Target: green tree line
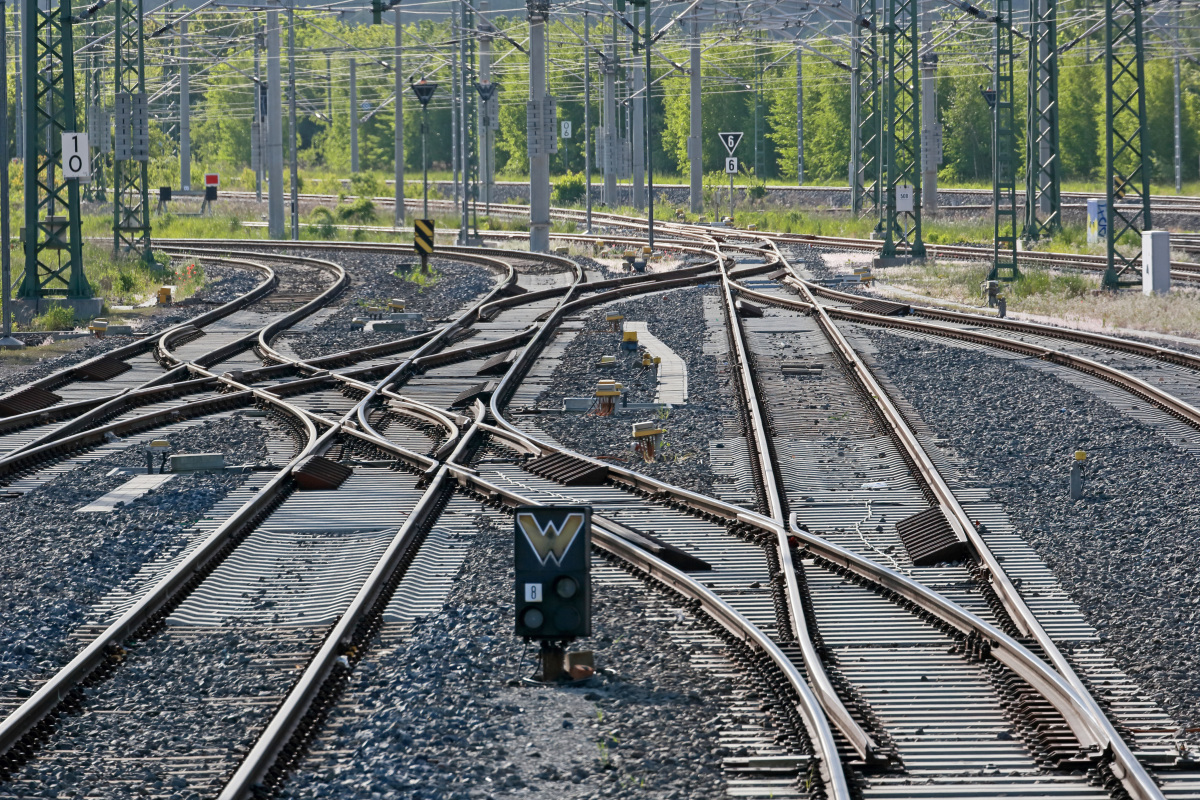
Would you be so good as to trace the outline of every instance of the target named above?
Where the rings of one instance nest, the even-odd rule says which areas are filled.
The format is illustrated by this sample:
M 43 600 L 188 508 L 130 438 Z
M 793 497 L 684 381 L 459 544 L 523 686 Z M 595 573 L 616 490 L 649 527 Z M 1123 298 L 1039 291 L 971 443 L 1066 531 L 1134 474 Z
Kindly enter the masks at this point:
M 394 165 L 393 30 L 389 13 L 381 26 L 350 24 L 332 13 L 296 11 L 299 159 L 302 169 L 349 175 L 351 163 L 348 58 L 357 59 L 360 169 L 390 172 Z M 797 178 L 796 59 L 790 43 L 719 27 L 703 33 L 702 156 L 704 172 L 719 171 L 725 153 L 716 136 L 719 130 L 741 130 L 746 134 L 738 154 L 745 167 L 764 180 Z M 193 47 L 192 109 L 193 177 L 206 170 L 244 176 L 251 163 L 255 17 L 240 12 L 196 15 L 189 35 L 204 48 Z M 831 41 L 814 40 L 811 45 L 826 55 L 802 54 L 805 181 L 816 184 L 845 184 L 850 156 L 850 55 Z M 991 62 L 987 51 L 937 68 L 938 117 L 944 128 L 944 157 L 939 176 L 949 183 L 988 183 L 991 176 L 991 113 L 979 89 L 991 79 L 981 65 Z M 548 90 L 558 98 L 559 120 L 572 120 L 576 135 L 551 161 L 554 174 L 583 170 L 583 137 L 601 123 L 602 76 L 598 55 L 612 31 L 611 22 L 592 26 L 591 130 L 584 132 L 583 22 L 574 17 L 553 19 L 548 26 Z M 1104 65 L 1079 46 L 1060 59 L 1059 95 L 1061 160 L 1064 179 L 1096 180 L 1104 173 Z M 658 175 L 687 175 L 690 108 L 687 41 L 678 29 L 655 45 L 650 147 Z M 499 177 L 519 177 L 527 171 L 526 118 L 528 56 L 518 44 L 528 38 L 525 20 L 497 15 L 491 21 L 508 35 L 493 40 L 494 78 L 501 86 L 499 128 L 495 134 L 495 167 Z M 450 53 L 459 45 L 449 22 L 422 20 L 405 25 L 403 83 L 421 76 L 440 83 L 429 113 L 428 160 L 433 169 L 448 169 L 451 152 Z M 1169 59 L 1151 58 L 1146 61 L 1146 101 L 1152 174 L 1159 182 L 1173 179 L 1173 72 Z M 178 95 L 168 89 L 152 104 L 152 184 L 176 184 L 178 177 Z M 1183 86 L 1183 159 L 1185 180 L 1197 178 L 1200 153 L 1200 76 L 1185 64 Z M 174 33 L 147 41 L 147 80 L 152 93 L 177 76 Z M 405 167 L 410 173 L 421 170 L 421 111 L 414 94 L 404 89 Z M 104 47 L 98 62 L 76 62 L 80 126 L 89 67 L 101 68 L 101 103 L 112 107 L 111 47 Z M 1023 163 L 1026 95 L 1024 54 L 1019 52 L 1016 66 L 1017 164 Z M 626 30 L 620 30 L 618 81 L 622 96 L 632 58 Z M 103 13 L 87 27 L 90 36 L 111 31 L 111 16 Z M 9 101 L 14 102 L 17 74 L 11 63 L 6 71 Z M 628 107 L 621 105 L 618 124 L 623 131 Z M 263 80 L 267 75 L 265 50 L 260 57 Z

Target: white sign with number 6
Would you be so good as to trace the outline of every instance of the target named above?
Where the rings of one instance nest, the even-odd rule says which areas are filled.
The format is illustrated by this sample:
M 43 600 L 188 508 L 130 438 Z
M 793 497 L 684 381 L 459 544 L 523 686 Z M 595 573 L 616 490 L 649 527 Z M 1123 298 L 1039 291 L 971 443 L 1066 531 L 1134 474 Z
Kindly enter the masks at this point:
M 63 132 L 62 137 L 62 166 L 64 178 L 90 179 L 92 175 L 89 146 L 89 138 L 87 133 L 71 133 Z
M 730 175 L 738 174 L 739 171 L 738 166 L 738 158 L 734 157 L 728 157 L 725 161 L 725 172 Z
M 572 124 L 571 120 L 561 121 L 561 139 L 572 139 Z

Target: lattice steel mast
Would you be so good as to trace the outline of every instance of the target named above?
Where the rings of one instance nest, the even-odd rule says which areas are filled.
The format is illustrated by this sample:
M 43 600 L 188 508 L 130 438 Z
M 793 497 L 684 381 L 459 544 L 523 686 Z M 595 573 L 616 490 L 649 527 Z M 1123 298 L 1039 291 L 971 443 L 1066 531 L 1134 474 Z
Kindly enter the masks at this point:
M 891 135 L 884 135 L 883 196 L 886 212 L 882 257 L 895 257 L 903 245 L 911 257 L 923 258 L 926 252 L 922 238 L 921 217 L 921 201 L 919 48 L 917 0 L 887 0 L 887 15 L 884 35 L 886 43 L 885 57 L 883 125 L 891 130 Z
M 1027 111 L 1025 237 L 1031 241 L 1055 234 L 1062 227 L 1061 206 L 1059 139 L 1057 0 L 1029 0 L 1029 58 Z
M 992 267 L 989 272 L 989 280 L 1014 280 L 1018 277 L 1017 250 L 1018 221 L 1015 180 L 1015 137 L 1013 59 L 1012 0 L 997 0 L 997 6 L 994 56 L 993 163 L 994 242 Z
M 24 134 L 25 269 L 18 296 L 30 300 L 48 297 L 91 298 L 91 290 L 83 270 L 79 182 L 61 178 L 62 133 L 77 131 L 72 9 L 70 0 L 61 0 L 56 10 L 49 4 L 44 11 L 37 0 L 26 0 L 23 34 L 25 99 Z
M 140 253 L 144 261 L 152 260 L 150 233 L 148 191 L 149 129 L 147 94 L 145 90 L 143 0 L 119 0 L 115 3 L 114 18 L 115 61 L 114 66 L 115 104 L 114 151 L 114 253 L 133 251 Z
M 852 54 L 852 111 L 851 184 L 853 211 L 856 215 L 865 216 L 873 214 L 881 219 L 880 186 L 879 178 L 882 159 L 881 145 L 880 84 L 878 38 L 876 26 L 877 13 L 876 0 L 857 0 L 856 23 Z
M 1149 148 L 1146 107 L 1142 0 L 1105 0 L 1106 159 L 1107 241 L 1106 268 L 1102 284 L 1107 288 L 1141 284 L 1140 265 L 1136 264 L 1141 251 L 1140 234 L 1151 227 Z M 1138 255 L 1125 255 L 1117 247 L 1128 233 L 1133 233 L 1133 241 L 1126 241 L 1125 245 L 1134 247 Z

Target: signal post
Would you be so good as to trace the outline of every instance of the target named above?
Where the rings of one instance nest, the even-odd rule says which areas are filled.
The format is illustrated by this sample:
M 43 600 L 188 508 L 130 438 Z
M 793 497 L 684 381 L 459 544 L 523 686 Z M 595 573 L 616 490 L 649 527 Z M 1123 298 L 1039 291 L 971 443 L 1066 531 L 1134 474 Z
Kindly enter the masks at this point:
M 569 641 L 591 635 L 591 590 L 590 586 L 591 506 L 521 506 L 515 509 L 515 634 L 529 640 L 538 640 L 541 645 L 542 682 L 563 681 L 565 649 Z

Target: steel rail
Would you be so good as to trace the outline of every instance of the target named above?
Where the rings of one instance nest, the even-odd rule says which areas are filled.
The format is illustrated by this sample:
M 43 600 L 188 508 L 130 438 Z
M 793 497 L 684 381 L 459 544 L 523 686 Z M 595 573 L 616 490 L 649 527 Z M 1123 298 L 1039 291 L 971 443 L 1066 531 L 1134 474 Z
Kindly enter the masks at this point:
M 676 502 L 703 515 L 711 515 L 731 524 L 739 523 L 776 535 L 782 528 L 767 516 L 679 487 L 670 485 L 631 470 L 548 444 L 510 426 L 488 429 L 492 435 L 505 439 L 524 452 L 564 453 L 587 463 L 607 469 L 611 480 L 632 490 Z M 1060 714 L 1083 746 L 1101 748 L 1110 741 L 1075 688 L 1060 674 L 1022 645 L 1001 632 L 1005 654 L 1004 664 L 1043 695 Z M 907 592 L 919 589 L 920 603 L 926 610 L 966 634 L 974 634 L 988 641 L 1002 641 L 989 638 L 994 627 L 968 612 L 938 593 L 899 574 L 900 584 L 894 585 L 891 571 L 877 563 L 850 553 L 849 557 L 860 574 L 880 589 Z M 820 554 L 842 558 L 842 549 L 827 540 L 802 530 L 802 539 Z
M 51 390 L 73 380 L 72 376 L 90 364 L 106 358 L 122 360 L 153 350 L 159 337 L 148 337 L 54 372 L 44 377 L 18 387 L 0 397 L 1 402 L 31 388 Z M 167 329 L 166 333 L 193 327 L 201 327 L 226 316 L 254 302 L 272 290 L 279 280 L 273 271 L 256 264 L 246 264 L 251 268 L 266 272 L 264 280 L 242 296 L 180 324 Z
M 381 389 L 393 383 L 424 356 L 428 356 L 443 344 L 445 340 L 477 317 L 480 307 L 497 294 L 504 291 L 516 281 L 516 273 L 512 264 L 488 254 L 467 250 L 465 258 L 504 273 L 504 278 L 485 297 L 475 303 L 452 322 L 422 340 L 420 347 L 392 369 L 391 373 L 377 386 L 357 383 L 367 394 L 356 406 L 357 426 L 378 442 L 387 440 L 374 431 L 367 418 L 368 409 Z M 264 356 L 283 365 L 301 369 L 312 369 L 318 360 L 293 359 L 275 351 L 269 344 L 275 334 L 301 317 L 297 314 L 308 309 L 308 304 L 287 317 L 274 333 L 269 333 L 271 325 L 259 332 L 258 347 Z M 171 245 L 195 248 L 207 246 L 220 249 L 235 243 L 240 244 L 243 240 L 219 240 L 198 244 L 190 240 L 166 240 Z M 274 257 L 298 259 L 333 268 L 340 279 L 348 279 L 344 270 L 332 262 L 290 255 Z M 328 250 L 324 243 L 284 244 L 284 249 Z M 372 351 L 377 352 L 384 347 L 394 347 L 398 342 L 372 346 Z M 351 377 L 344 375 L 331 375 L 347 383 L 356 383 Z M 351 247 L 337 249 L 358 250 L 375 250 L 379 248 Z M 262 246 L 279 247 L 279 243 L 267 242 Z M 341 358 L 346 354 L 336 354 L 332 357 Z M 582 272 L 576 267 L 577 273 L 582 277 Z M 465 254 L 455 254 L 460 259 Z
M 455 330 L 468 324 L 471 320 L 476 318 L 480 309 L 486 305 L 487 301 L 501 291 L 503 287 L 498 286 L 466 312 L 431 339 L 403 363 L 395 368 L 360 404 L 357 411 L 358 423 L 363 431 L 383 441 L 387 440 L 374 431 L 367 418 L 366 409 L 378 392 L 391 386 L 402 376 L 407 374 L 416 358 L 425 355 L 436 347 Z M 572 290 L 586 279 L 583 269 L 573 262 L 556 256 L 547 260 L 569 266 L 575 274 Z M 510 274 L 510 280 L 515 282 L 515 275 Z M 463 251 L 468 248 L 456 248 Z
M 878 745 L 853 717 L 838 695 L 825 669 L 820 655 L 814 645 L 796 575 L 796 570 L 784 527 L 786 523 L 786 509 L 776 470 L 775 452 L 769 435 L 765 412 L 760 402 L 751 368 L 751 359 L 731 289 L 732 282 L 723 266 L 721 285 L 721 294 L 743 401 L 746 405 L 751 429 L 748 438 L 758 463 L 759 485 L 764 494 L 769 515 L 778 527 L 775 533 L 775 547 L 785 579 L 785 594 L 794 639 L 801 648 L 805 669 L 814 692 L 825 714 L 842 733 L 859 757 L 868 762 L 878 759 Z
M 1087 344 L 1133 354 L 1200 371 L 1200 356 L 1194 354 L 1120 337 L 1035 322 L 948 310 L 931 306 L 909 304 L 912 315 L 971 325 L 1001 329 Z M 863 301 L 865 297 L 831 289 L 788 275 L 782 282 L 794 287 L 802 283 L 815 295 L 846 302 L 858 303 Z
M 13 450 L 9 454 L 25 450 L 60 439 L 74 432 L 85 430 L 88 426 L 149 402 L 154 402 L 164 388 L 169 398 L 172 386 L 191 386 L 199 390 L 204 388 L 188 380 L 189 372 L 183 364 L 170 368 L 161 375 L 136 387 L 74 403 L 57 405 L 0 420 L 0 430 L 7 432 L 69 418 L 69 423 L 45 434 Z M 277 277 L 272 269 L 262 264 L 232 259 L 209 259 L 260 270 L 267 277 L 251 291 L 209 313 L 219 315 L 201 322 L 208 324 L 252 303 L 269 293 L 277 284 Z M 197 329 L 195 323 L 203 318 L 199 317 L 164 332 L 163 337 L 173 333 L 178 334 Z M 85 363 L 108 357 L 125 348 L 120 348 Z M 151 338 L 143 349 L 150 350 L 158 346 Z M 18 393 L 30 385 L 26 385 L 12 394 Z M 79 369 L 77 365 L 66 370 Z
M 1004 663 L 1056 708 L 1079 741 L 1086 747 L 1103 747 L 1109 756 L 1113 773 L 1136 800 L 1161 800 L 1161 794 L 1085 688 L 1082 692 L 1070 678 L 1080 681 L 1072 670 L 1067 676 L 1054 669 L 1015 641 L 1016 647 L 1006 645 Z M 503 395 L 499 388 L 492 397 L 492 412 L 505 436 L 517 439 L 526 450 L 535 449 L 542 454 L 567 453 L 581 460 L 604 468 L 612 481 L 651 495 L 670 498 L 701 513 L 713 514 L 730 522 L 741 522 L 776 534 L 781 527 L 768 517 L 658 481 L 636 472 L 553 446 L 521 431 L 504 417 L 499 408 Z M 524 372 L 529 366 L 526 355 L 550 330 L 566 307 L 561 305 L 506 377 L 506 381 Z M 991 572 L 992 581 L 1008 582 L 1007 576 L 1001 569 Z M 1061 660 L 1061 654 L 1052 644 L 1045 651 Z M 1035 618 L 1034 627 L 1041 628 Z M 971 525 L 971 532 L 978 535 Z
M 99 666 L 119 651 L 120 643 L 136 633 L 206 575 L 260 519 L 266 516 L 287 495 L 293 482 L 291 470 L 310 455 L 323 453 L 367 400 L 362 400 L 338 422 L 325 420 L 270 393 L 248 387 L 229 378 L 207 374 L 237 391 L 200 404 L 240 402 L 254 398 L 274 406 L 297 420 L 303 429 L 307 440 L 298 454 L 246 503 L 236 511 L 132 606 L 95 638 L 73 659 L 0 723 L 0 755 L 5 754 L 33 730 Z M 127 429 L 165 417 L 174 419 L 180 412 L 180 408 L 166 410 L 79 434 L 77 438 L 103 436 L 108 430 Z M 437 465 L 436 461 L 391 444 L 392 450 L 403 454 L 413 465 L 427 469 Z M 299 384 L 324 383 L 329 376 L 318 376 L 290 384 L 293 389 Z M 44 446 L 61 450 L 72 445 L 69 440 Z M 329 425 L 323 434 L 318 433 L 314 419 Z M 200 373 L 207 373 L 203 367 L 194 367 Z M 4 467 L 7 460 L 0 460 L 0 470 Z M 29 459 L 29 453 L 16 457 Z
M 1018 629 L 1035 640 L 1050 660 L 1054 668 L 1075 690 L 1084 710 L 1105 738 L 1104 744 L 1111 754 L 1115 774 L 1135 800 L 1162 800 L 1162 793 L 1116 731 L 1083 682 L 1028 606 L 930 458 L 886 392 L 832 320 L 827 308 L 817 303 L 812 295 L 803 289 L 801 293 L 814 307 L 814 318 L 861 386 L 865 394 L 880 412 L 894 438 L 917 468 L 921 477 L 933 493 L 947 520 L 960 540 L 968 543 L 985 569 L 991 585 Z M 795 276 L 793 267 L 772 244 L 785 268 Z
M 257 787 L 276 765 L 287 744 L 294 738 L 302 721 L 335 670 L 338 660 L 353 641 L 360 625 L 370 614 L 427 520 L 435 510 L 448 484 L 449 467 L 462 458 L 480 429 L 488 410 L 477 399 L 470 430 L 459 438 L 447 460 L 438 465 L 431 483 L 353 600 L 253 747 L 219 795 L 220 800 L 254 796 Z M 394 370 L 357 405 L 358 424 L 353 426 L 355 434 L 384 449 L 397 450 L 396 446 L 374 430 L 363 412 L 375 394 L 385 394 L 416 407 L 424 407 L 387 390 L 400 374 L 402 365 Z M 492 297 L 506 288 L 516 279 L 510 263 L 508 279 L 435 336 L 423 350 L 436 344 L 440 338 L 464 323 L 476 318 Z M 585 278 L 584 271 L 572 262 L 576 278 L 565 294 L 569 295 Z M 420 356 L 419 350 L 406 364 Z M 438 452 L 446 450 L 447 442 Z
M 96 422 L 121 414 L 139 404 L 130 401 L 155 401 L 159 392 L 142 393 L 138 390 L 167 387 L 169 398 L 172 387 L 187 387 L 192 390 L 202 391 L 211 385 L 209 379 L 163 381 L 172 374 L 188 375 L 193 367 L 206 365 L 210 362 L 219 362 L 241 350 L 252 347 L 254 340 L 253 333 L 202 355 L 193 361 L 180 360 L 170 350 L 170 339 L 177 338 L 198 328 L 192 323 L 162 333 L 154 347 L 161 360 L 170 364 L 170 371 L 132 390 L 122 391 L 64 426 L 49 432 L 10 452 L 9 456 L 64 439 L 73 433 L 83 432 Z M 277 273 L 268 266 L 237 258 L 207 258 L 265 271 L 266 279 L 255 289 L 241 297 L 242 308 L 269 293 L 278 283 Z M 301 310 L 313 306 L 305 315 L 314 311 L 342 290 L 347 280 L 346 272 L 335 264 L 326 263 L 337 279 L 334 284 Z M 164 251 L 170 251 L 171 247 L 163 247 Z M 316 306 L 312 303 L 325 299 Z
M 182 592 L 209 572 L 213 562 L 219 559 L 259 517 L 268 513 L 283 498 L 289 481 L 291 469 L 312 452 L 338 428 L 331 428 L 322 437 L 307 414 L 280 399 L 262 396 L 282 412 L 295 418 L 303 427 L 307 441 L 302 450 L 255 495 L 208 535 L 203 542 L 183 559 L 116 620 L 86 645 L 84 649 L 36 690 L 25 702 L 0 722 L 0 755 L 4 755 L 36 727 L 94 671 L 121 651 L 121 644 L 149 624 Z
M 1200 209 L 1200 196 L 1176 195 L 1151 195 L 1152 203 L 1156 206 L 1163 206 L 1175 211 L 1182 209 Z M 849 194 L 847 186 L 828 186 L 808 185 L 802 186 L 765 186 L 768 192 L 782 192 L 807 191 L 816 193 Z M 991 198 L 991 190 L 963 188 L 940 188 L 938 193 L 941 198 L 960 196 L 966 198 Z M 1095 193 L 1065 191 L 1060 194 L 1063 200 L 1084 201 L 1095 198 Z M 327 202 L 338 199 L 339 195 L 312 193 L 300 193 L 299 199 Z M 254 192 L 235 190 L 223 190 L 221 194 L 225 197 L 250 200 L 256 197 Z M 495 181 L 494 186 L 528 187 L 528 182 L 513 181 Z M 366 198 L 384 205 L 394 205 L 394 199 L 391 195 Z M 656 188 L 687 190 L 688 184 L 661 184 L 656 183 Z M 528 207 L 517 204 L 494 203 L 491 210 Z M 176 192 L 181 197 L 201 197 L 203 192 Z M 417 207 L 421 204 L 420 198 L 406 198 L 404 203 Z M 430 204 L 452 204 L 452 201 L 430 199 Z M 950 211 L 965 208 L 961 205 L 949 205 L 944 209 Z M 1023 199 L 1024 189 L 1017 188 L 1017 196 Z M 356 195 L 344 195 L 348 199 L 358 199 Z M 1085 204 L 1069 204 L 1074 207 L 1085 207 Z M 349 188 L 348 183 L 344 182 L 344 187 Z M 850 211 L 848 207 L 839 210 Z
M 1157 387 L 1122 370 L 1085 357 L 1043 346 L 975 330 L 952 328 L 909 318 L 882 315 L 846 308 L 821 305 L 822 309 L 831 317 L 862 324 L 907 330 L 943 338 L 955 339 L 1020 354 L 1043 361 L 1059 364 L 1103 380 L 1163 410 L 1200 431 L 1200 409 Z M 734 286 L 737 293 L 761 302 L 813 313 L 816 306 L 809 302 L 760 293 L 742 286 Z M 1162 350 L 1166 355 L 1162 360 L 1177 363 L 1172 357 L 1178 351 Z M 1084 338 L 1059 336 L 1066 339 L 1097 344 Z M 787 284 L 796 288 L 803 282 L 792 280 Z M 1129 352 L 1141 354 L 1137 349 L 1128 348 Z M 1102 342 L 1098 346 L 1110 346 Z M 806 282 L 803 288 L 810 288 Z M 1187 354 L 1177 353 L 1188 358 Z
M 1091 271 L 1101 271 L 1104 267 L 1104 257 L 1087 254 L 1072 254 L 1025 250 L 1018 255 L 1021 262 L 1040 264 L 1044 266 Z M 881 250 L 882 242 L 845 237 L 837 237 L 812 234 L 792 234 L 770 233 L 770 240 L 786 244 L 803 244 L 822 247 L 873 252 Z M 970 261 L 986 261 L 992 258 L 991 248 L 962 245 L 946 245 L 926 244 L 927 257 L 939 257 Z M 1200 264 L 1181 261 L 1171 261 L 1171 275 L 1173 279 L 1185 282 L 1200 282 Z M 741 232 L 752 236 L 757 232 Z
M 252 498 L 209 535 L 201 545 L 152 587 L 144 596 L 90 643 L 65 667 L 44 684 L 24 703 L 0 723 L 0 754 L 4 754 L 23 738 L 105 660 L 113 654 L 119 643 L 135 633 L 211 568 L 213 562 L 236 546 L 238 536 L 248 530 L 286 495 L 292 482 L 291 470 L 308 455 L 323 453 L 350 424 L 351 418 L 361 412 L 373 395 L 366 396 L 338 422 L 324 420 L 269 393 L 248 387 L 226 376 L 215 376 L 202 367 L 194 366 L 195 370 L 238 391 L 212 401 L 227 403 L 256 398 L 274 405 L 297 419 L 306 431 L 307 442 L 300 452 Z M 401 453 L 414 465 L 430 470 L 437 462 L 384 441 L 392 451 Z M 113 425 L 126 428 L 164 416 L 171 417 L 179 414 L 179 409 L 168 410 Z M 316 376 L 289 385 L 324 383 L 330 376 Z M 313 418 L 330 425 L 324 434 L 318 434 Z M 373 392 L 385 388 L 395 374 L 394 370 Z M 104 430 L 92 430 L 79 435 L 103 437 Z M 442 335 L 462 322 L 469 313 L 442 330 Z M 582 269 L 574 264 L 577 282 L 585 279 Z M 421 404 L 410 404 L 410 408 L 417 411 Z M 46 447 L 66 447 L 67 442 Z M 436 335 L 429 343 L 439 341 Z
M 1104 257 L 1081 254 L 1054 253 L 1039 251 L 1023 251 L 1020 258 L 1029 263 L 1039 263 L 1047 266 L 1090 271 L 1103 270 Z M 780 241 L 871 251 L 877 251 L 883 246 L 880 242 L 849 237 L 837 237 L 808 234 L 779 234 L 770 234 Z M 991 248 L 956 245 L 926 245 L 930 257 L 940 256 L 968 260 L 990 260 Z M 656 223 L 656 229 L 661 227 L 664 232 L 674 231 L 677 235 L 725 235 L 728 230 L 666 220 Z M 1200 264 L 1182 261 L 1171 261 L 1172 277 L 1183 282 L 1200 282 Z M 621 226 L 647 228 L 647 223 L 643 220 L 611 213 L 593 211 L 593 220 Z M 528 216 L 528 205 L 506 204 L 492 208 L 503 215 L 523 217 Z M 586 212 L 554 207 L 550 213 L 557 218 L 581 221 L 586 220 Z M 301 195 L 301 198 L 326 202 L 332 196 L 313 194 Z M 513 232 L 485 232 L 488 237 L 502 238 L 513 237 Z M 453 201 L 429 201 L 437 207 L 438 202 L 449 208 L 453 207 Z M 379 197 L 374 200 L 384 204 L 395 202 L 392 198 Z M 371 227 L 378 232 L 395 232 L 395 228 Z M 405 203 L 415 206 L 417 201 L 408 198 Z M 594 236 L 588 238 L 609 239 L 614 237 Z M 551 237 L 564 238 L 559 233 Z M 704 234 L 696 234 L 697 228 Z
M 200 358 L 215 363 L 257 342 L 264 355 L 272 351 L 268 343 L 283 331 L 326 305 L 349 286 L 350 278 L 345 269 L 334 262 L 300 256 L 289 255 L 279 259 L 314 267 L 332 273 L 334 282 L 323 291 L 300 307 L 288 313 L 259 330 Z M 183 335 L 177 332 L 164 334 L 160 339 L 156 349 L 162 357 L 174 365 L 185 364 L 170 351 L 170 338 Z M 223 250 L 227 257 L 244 256 L 262 256 L 258 253 L 230 250 Z M 168 241 L 159 245 L 163 250 L 169 252 L 182 250 Z M 206 366 L 199 358 L 189 363 Z M 192 246 L 187 250 L 194 250 L 199 248 Z
M 899 576 L 920 590 L 919 605 L 964 633 L 984 637 L 985 641 L 998 642 L 995 652 L 998 659 L 1043 696 L 1061 715 L 1082 746 L 1096 749 L 1112 747 L 1113 743 L 1084 700 L 1066 679 L 1022 645 L 1001 632 L 1001 638 L 989 638 L 994 628 L 932 590 Z M 685 489 L 667 484 L 634 471 L 551 445 L 517 429 L 501 417 L 496 420 L 503 427 L 491 428 L 487 432 L 511 442 L 522 451 L 540 454 L 565 453 L 587 463 L 605 468 L 611 480 L 632 490 L 677 503 L 702 515 L 711 515 L 731 524 L 739 523 L 776 535 L 787 531 L 764 515 Z M 879 565 L 851 554 L 853 563 L 863 576 L 882 590 L 894 589 L 890 572 Z M 822 555 L 838 556 L 841 549 L 824 539 L 802 531 L 805 543 L 819 543 Z M 1114 774 L 1124 782 L 1122 765 L 1115 762 Z M 1160 799 L 1157 795 L 1139 794 L 1139 800 Z M 504 490 L 488 485 L 491 491 L 503 494 Z M 913 589 L 904 585 L 905 592 L 896 591 L 901 595 Z M 877 567 L 881 572 L 871 573 Z
M 364 400 L 337 422 L 327 420 L 262 390 L 250 388 L 231 379 L 208 374 L 237 391 L 210 402 L 235 402 L 252 398 L 268 403 L 296 419 L 304 429 L 307 441 L 298 454 L 246 503 L 236 511 L 132 606 L 94 639 L 73 659 L 0 723 L 0 755 L 4 755 L 32 731 L 98 667 L 120 650 L 120 644 L 156 618 L 173 602 L 203 580 L 204 576 L 238 544 L 240 540 L 288 494 L 294 481 L 291 476 L 292 469 L 310 455 L 319 454 L 328 449 L 336 437 L 345 433 L 351 418 Z M 387 442 L 393 452 L 399 453 L 414 467 L 425 470 L 435 468 L 438 462 Z M 329 376 L 317 376 L 290 385 L 325 383 Z M 176 414 L 179 409 L 169 409 L 147 416 L 155 419 Z M 104 428 L 79 434 L 83 437 L 98 435 L 103 440 Z M 328 426 L 324 433 L 318 433 L 314 419 Z M 129 427 L 145 418 L 114 424 Z M 64 447 L 69 444 L 60 442 L 46 447 Z
M 633 291 L 658 291 L 668 284 L 690 285 L 717 279 L 715 272 L 712 276 L 700 274 L 680 281 L 663 279 L 651 284 L 643 283 L 598 295 L 572 301 L 570 295 L 565 296 L 543 326 L 514 362 L 494 392 L 490 401 L 491 413 L 506 435 L 515 436 L 527 450 L 531 447 L 539 448 L 542 452 L 559 451 L 541 442 L 536 442 L 505 419 L 499 407 L 505 403 L 513 390 L 512 382 L 525 374 L 549 335 L 565 315 L 578 309 L 610 301 Z M 849 797 L 849 790 L 833 736 L 821 704 L 806 683 L 778 648 L 767 637 L 765 643 L 777 664 L 786 663 L 785 672 L 801 700 L 798 710 L 815 749 L 826 789 L 838 800 Z M 721 264 L 720 253 L 712 253 L 711 268 Z M 705 506 L 711 499 L 685 492 Z M 771 523 L 773 531 L 784 535 L 782 526 Z M 488 484 L 488 490 L 503 494 L 503 490 Z M 654 482 L 657 490 L 665 489 L 667 485 Z M 716 501 L 710 501 L 722 510 L 724 505 Z M 604 464 L 612 472 L 618 472 L 617 468 Z M 592 463 L 602 463 L 589 458 Z
M 258 796 L 258 788 L 278 762 L 287 745 L 296 736 L 301 723 L 330 680 L 341 671 L 349 672 L 349 667 L 338 670 L 339 662 L 356 641 L 361 625 L 376 612 L 381 601 L 386 601 L 386 589 L 409 552 L 416 546 L 419 535 L 436 512 L 447 489 L 452 487 L 448 476 L 450 466 L 466 455 L 470 445 L 478 433 L 478 424 L 487 410 L 477 400 L 472 427 L 460 439 L 448 459 L 440 464 L 429 485 L 326 638 L 247 755 L 219 794 L 218 800 L 239 800 Z

